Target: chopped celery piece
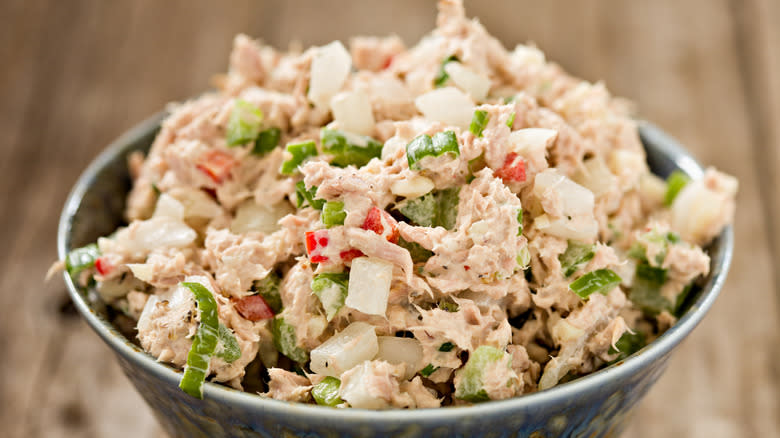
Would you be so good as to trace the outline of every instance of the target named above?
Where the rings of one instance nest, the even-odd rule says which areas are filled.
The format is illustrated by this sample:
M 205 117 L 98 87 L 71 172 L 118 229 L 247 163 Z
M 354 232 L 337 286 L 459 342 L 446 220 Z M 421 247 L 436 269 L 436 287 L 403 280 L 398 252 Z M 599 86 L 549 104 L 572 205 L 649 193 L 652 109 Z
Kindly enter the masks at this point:
M 434 225 L 444 227 L 445 229 L 452 230 L 455 226 L 458 213 L 459 195 L 460 188 L 455 187 L 439 191 L 436 193 L 438 204 L 438 210 L 437 219 Z
M 512 112 L 509 118 L 506 123 L 507 126 L 511 129 L 512 129 L 516 117 L 516 113 L 514 112 Z
M 475 110 L 472 119 L 471 123 L 469 127 L 469 131 L 478 137 L 482 137 L 482 133 L 487 124 L 489 120 L 489 116 L 487 112 L 483 110 Z
M 272 331 L 274 344 L 277 350 L 284 355 L 294 361 L 300 363 L 305 363 L 308 359 L 308 353 L 302 348 L 297 345 L 297 338 L 295 332 L 295 327 L 289 324 L 281 317 L 277 316 L 273 321 Z
M 523 229 L 523 210 L 519 208 L 517 216 L 518 225 L 519 223 L 518 230 L 518 236 L 522 235 Z
M 241 99 L 236 100 L 226 127 L 226 140 L 228 146 L 234 146 L 247 143 L 255 140 L 260 132 L 263 116 L 262 111 L 254 105 Z
M 667 270 L 662 268 L 653 267 L 646 263 L 639 263 L 636 268 L 636 277 L 653 283 L 654 284 L 659 286 L 659 288 L 666 282 L 667 274 Z
M 442 310 L 449 312 L 458 312 L 459 310 L 459 306 L 457 303 L 441 298 L 438 303 L 438 307 Z
M 241 357 L 241 350 L 239 345 L 233 332 L 224 325 L 220 323 L 218 328 L 219 342 L 215 351 L 215 355 L 228 363 L 232 363 L 233 362 Z
M 343 225 L 347 214 L 344 210 L 344 203 L 339 201 L 326 201 L 323 207 L 321 215 L 321 221 L 329 228 L 336 225 Z
M 426 262 L 433 254 L 433 252 L 426 249 L 416 242 L 410 242 L 400 237 L 398 243 L 398 245 L 405 249 L 409 252 L 413 262 L 418 263 Z
M 450 62 L 459 61 L 458 57 L 454 55 L 450 55 L 441 62 L 440 67 L 434 79 L 434 87 L 438 88 L 443 86 L 449 78 L 448 74 L 445 70 L 445 66 Z
M 667 273 L 666 269 L 652 267 L 647 262 L 637 264 L 635 276 L 629 296 L 632 302 L 645 312 L 654 315 L 666 310 L 672 311 L 672 306 L 668 299 L 661 295 L 661 289 L 666 280 Z
M 282 309 L 282 302 L 279 289 L 281 279 L 275 272 L 271 272 L 263 279 L 254 281 L 253 284 L 252 290 L 257 292 L 265 301 L 275 314 L 279 313 Z
M 638 351 L 646 345 L 646 339 L 645 334 L 639 331 L 633 334 L 627 331 L 626 331 L 615 344 L 616 349 L 610 346 L 609 354 L 618 354 L 618 356 L 609 364 L 614 363 L 625 359 Z
M 343 306 L 347 295 L 349 275 L 346 271 L 341 273 L 322 273 L 315 276 L 311 283 L 312 292 L 318 297 L 326 313 L 326 319 L 330 322 L 333 318 Z
M 422 134 L 411 141 L 406 147 L 406 152 L 408 164 L 411 169 L 416 170 L 420 169 L 419 161 L 425 157 L 430 156 L 437 157 L 449 152 L 455 156 L 459 156 L 460 152 L 456 135 L 453 131 L 449 131 L 438 132 L 432 137 L 426 134 Z
M 186 393 L 197 398 L 203 399 L 203 385 L 208 373 L 210 359 L 215 352 L 219 339 L 219 322 L 217 314 L 217 304 L 211 292 L 202 284 L 194 282 L 184 282 L 180 284 L 187 288 L 194 294 L 200 317 L 200 321 L 193 339 L 192 345 L 187 357 L 183 375 L 178 386 Z
M 344 402 L 339 396 L 339 390 L 342 382 L 336 377 L 329 376 L 313 387 L 311 392 L 313 397 L 318 405 L 334 407 Z
M 501 360 L 506 354 L 503 350 L 490 346 L 482 345 L 473 351 L 466 364 L 455 373 L 461 377 L 455 389 L 454 397 L 463 400 L 471 402 L 477 402 L 488 401 L 489 398 L 484 388 L 484 376 L 488 366 Z
M 398 210 L 406 217 L 419 226 L 433 227 L 437 214 L 437 200 L 433 192 L 420 197 L 404 201 L 398 205 Z
M 458 199 L 459 188 L 451 188 L 443 190 L 429 193 L 421 197 L 407 200 L 399 204 L 398 208 L 400 212 L 414 223 L 420 226 L 434 227 L 441 226 L 449 230 L 453 229 L 456 222 L 459 198 Z
M 317 149 L 314 141 L 305 141 L 307 142 L 288 144 L 286 145 L 286 149 L 293 157 L 283 162 L 280 169 L 280 173 L 284 175 L 291 175 L 297 171 L 299 167 L 306 159 L 317 155 Z
M 326 201 L 322 199 L 315 199 L 317 191 L 317 187 L 313 185 L 311 189 L 306 189 L 304 181 L 298 181 L 296 184 L 296 207 L 301 208 L 304 204 L 306 202 L 313 208 L 320 211 L 323 207 Z
M 595 254 L 595 246 L 591 244 L 585 244 L 580 242 L 569 240 L 566 251 L 558 256 L 562 268 L 564 272 L 565 277 L 570 277 L 573 273 L 582 268 L 585 264 L 593 258 Z
M 360 136 L 353 134 L 347 135 L 340 131 L 331 129 L 323 128 L 320 133 L 323 151 L 334 156 L 330 164 L 340 167 L 345 167 L 349 165 L 353 165 L 357 167 L 361 167 L 368 163 L 372 158 L 380 157 L 383 146 L 383 144 L 372 138 L 367 136 Z M 361 144 L 356 144 L 350 141 L 359 140 Z
M 683 306 L 686 300 L 692 289 L 693 283 L 689 283 L 683 290 L 676 298 L 674 307 L 673 314 L 678 317 L 678 318 L 682 316 Z
M 75 278 L 81 272 L 86 269 L 92 268 L 95 264 L 96 259 L 100 257 L 101 253 L 97 245 L 93 243 L 80 248 L 71 250 L 67 255 L 65 259 L 65 267 L 71 278 Z
M 439 347 L 438 351 L 443 352 L 448 352 L 452 351 L 455 346 L 453 343 L 449 342 L 445 342 Z
M 628 255 L 640 261 L 647 262 L 647 248 L 648 244 L 661 246 L 661 250 L 656 253 L 654 264 L 661 265 L 666 256 L 669 245 L 681 242 L 679 235 L 672 231 L 662 233 L 655 229 L 653 229 L 645 233 L 641 234 L 633 244 L 629 250 Z
M 671 206 L 674 200 L 682 189 L 690 182 L 690 177 L 681 171 L 676 170 L 670 174 L 666 181 L 667 187 L 664 199 L 664 204 L 667 206 Z
M 424 377 L 428 377 L 440 367 L 435 367 L 431 364 L 429 364 L 418 373 Z
M 599 269 L 587 273 L 570 284 L 569 288 L 575 293 L 583 299 L 587 299 L 588 296 L 597 292 L 605 295 L 622 281 L 620 277 L 613 271 L 609 269 Z
M 278 146 L 281 136 L 281 130 L 276 127 L 271 127 L 260 132 L 256 140 L 251 154 L 258 155 L 263 155 L 273 150 Z
M 530 264 L 531 257 L 530 252 L 527 245 L 524 245 L 516 257 L 516 261 L 519 266 L 524 270 L 528 268 Z

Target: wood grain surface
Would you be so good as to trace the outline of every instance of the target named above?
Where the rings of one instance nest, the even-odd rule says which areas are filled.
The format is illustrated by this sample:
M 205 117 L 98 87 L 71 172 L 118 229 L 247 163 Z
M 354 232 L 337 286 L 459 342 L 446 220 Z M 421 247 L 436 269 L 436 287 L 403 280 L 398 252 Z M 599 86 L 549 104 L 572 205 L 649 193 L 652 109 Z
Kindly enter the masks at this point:
M 229 2 L 128 0 L 0 0 L 0 237 L 0 435 L 15 437 L 131 437 L 162 436 L 151 413 L 121 373 L 109 350 L 70 307 L 59 277 L 45 284 L 42 277 L 55 257 L 56 220 L 70 187 L 87 164 L 114 137 L 171 101 L 184 99 L 208 88 L 211 75 L 225 70 L 233 34 L 243 31 L 282 48 L 295 39 L 309 46 L 356 34 L 397 34 L 410 44 L 434 26 L 434 1 L 233 1 Z M 736 252 L 727 284 L 711 312 L 673 357 L 665 374 L 638 408 L 627 437 L 771 437 L 780 435 L 780 324 L 778 317 L 778 267 L 780 245 L 780 3 L 774 0 L 514 1 L 467 2 L 467 8 L 508 46 L 531 40 L 570 71 L 591 81 L 604 80 L 613 92 L 636 101 L 640 114 L 679 138 L 700 160 L 737 176 L 741 180 L 736 225 Z

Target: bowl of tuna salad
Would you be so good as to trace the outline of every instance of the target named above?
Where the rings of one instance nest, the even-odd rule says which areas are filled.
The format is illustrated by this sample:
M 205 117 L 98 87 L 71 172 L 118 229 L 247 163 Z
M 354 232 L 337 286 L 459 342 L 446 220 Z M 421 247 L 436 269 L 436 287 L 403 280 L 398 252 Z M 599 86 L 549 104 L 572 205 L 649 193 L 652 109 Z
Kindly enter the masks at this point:
M 59 233 L 60 268 L 79 312 L 115 352 L 122 367 L 170 436 L 585 436 L 618 435 L 634 406 L 661 374 L 673 349 L 698 324 L 717 296 L 729 267 L 737 180 L 712 168 L 703 169 L 684 149 L 654 126 L 633 117 L 629 103 L 611 96 L 604 86 L 573 78 L 531 45 L 507 50 L 476 21 L 466 17 L 460 0 L 441 0 L 435 30 L 409 49 L 396 37 L 360 37 L 300 51 L 280 52 L 241 34 L 235 38 L 227 73 L 218 77 L 218 89 L 171 107 L 122 136 L 91 164 L 76 185 L 63 211 Z

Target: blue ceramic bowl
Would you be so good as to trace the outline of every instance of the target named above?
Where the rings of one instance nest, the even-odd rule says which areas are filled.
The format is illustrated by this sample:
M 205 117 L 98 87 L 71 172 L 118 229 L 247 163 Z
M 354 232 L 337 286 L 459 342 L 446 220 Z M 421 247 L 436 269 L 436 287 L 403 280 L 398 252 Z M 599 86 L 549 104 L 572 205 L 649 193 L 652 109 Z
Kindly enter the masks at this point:
M 206 384 L 204 400 L 193 399 L 178 388 L 181 372 L 157 361 L 127 339 L 107 320 L 105 308 L 92 291 L 79 290 L 66 274 L 65 281 L 76 307 L 93 329 L 114 351 L 122 368 L 171 437 L 220 436 L 259 437 L 527 437 L 581 436 L 586 437 L 618 436 L 628 423 L 632 409 L 662 373 L 673 350 L 699 323 L 713 303 L 724 283 L 733 250 L 732 228 L 726 228 L 709 249 L 712 263 L 710 276 L 689 300 L 687 311 L 677 324 L 637 354 L 605 369 L 548 390 L 511 399 L 484 403 L 472 406 L 414 410 L 373 411 L 357 409 L 338 409 L 277 401 L 210 383 Z M 126 165 L 126 154 L 136 150 L 147 150 L 158 130 L 164 114 L 157 114 L 123 135 L 105 150 L 83 173 L 66 202 L 59 225 L 58 250 L 62 259 L 70 249 L 95 241 L 97 237 L 108 234 L 121 224 L 124 201 L 131 184 Z M 642 122 L 640 131 L 651 169 L 662 177 L 679 168 L 695 179 L 702 175 L 702 168 L 680 145 L 651 124 Z

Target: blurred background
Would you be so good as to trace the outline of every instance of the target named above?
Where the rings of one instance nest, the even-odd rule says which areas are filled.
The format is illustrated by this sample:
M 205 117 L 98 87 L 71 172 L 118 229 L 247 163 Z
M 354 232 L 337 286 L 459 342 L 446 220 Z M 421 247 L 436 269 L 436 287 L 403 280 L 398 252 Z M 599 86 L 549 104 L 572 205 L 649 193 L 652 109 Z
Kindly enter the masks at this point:
M 43 284 L 44 273 L 56 258 L 55 241 L 58 215 L 70 187 L 87 164 L 111 140 L 170 101 L 183 100 L 209 88 L 211 75 L 225 70 L 233 35 L 242 31 L 283 49 L 293 40 L 316 45 L 358 34 L 399 34 L 409 46 L 435 25 L 435 3 L 431 0 L 279 1 L 123 0 L 0 0 L 0 194 L 2 198 L 0 275 L 0 436 L 162 437 L 151 413 L 118 369 L 109 350 L 72 310 L 59 277 Z M 508 47 L 531 40 L 566 69 L 590 81 L 603 80 L 612 92 L 636 101 L 640 116 L 653 121 L 686 144 L 702 162 L 737 176 L 740 182 L 736 227 L 737 249 L 728 282 L 710 314 L 670 361 L 668 371 L 641 404 L 625 437 L 767 437 L 780 435 L 780 369 L 778 307 L 778 253 L 780 246 L 780 3 L 773 0 L 516 1 L 466 1 L 467 13 L 478 18 Z

